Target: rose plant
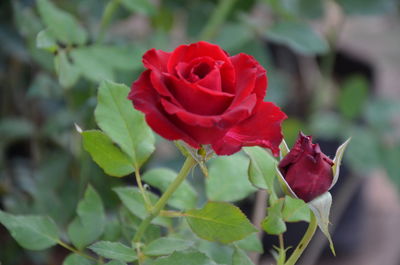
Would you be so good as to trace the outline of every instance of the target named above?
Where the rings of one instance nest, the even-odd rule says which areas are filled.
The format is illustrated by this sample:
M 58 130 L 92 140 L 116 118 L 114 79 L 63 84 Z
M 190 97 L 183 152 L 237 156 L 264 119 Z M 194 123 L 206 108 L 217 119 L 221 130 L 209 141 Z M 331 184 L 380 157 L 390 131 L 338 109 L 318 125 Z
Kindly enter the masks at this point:
M 76 215 L 62 235 L 51 217 L 16 215 L 0 211 L 0 221 L 20 245 L 30 250 L 42 250 L 58 244 L 73 252 L 65 259 L 64 264 L 98 264 L 119 265 L 128 263 L 144 265 L 217 264 L 248 265 L 254 264 L 247 255 L 246 251 L 263 252 L 262 243 L 255 233 L 262 228 L 267 234 L 279 236 L 280 242 L 275 256 L 278 265 L 291 265 L 295 263 L 309 242 L 318 225 L 330 241 L 328 228 L 330 207 L 332 200 L 329 190 L 337 181 L 341 161 L 347 142 L 338 149 L 336 157 L 332 160 L 322 153 L 318 145 L 311 142 L 311 137 L 301 134 L 290 152 L 282 136 L 281 123 L 287 116 L 271 102 L 264 102 L 267 86 L 266 71 L 254 58 L 246 54 L 230 55 L 216 45 L 206 42 L 178 46 L 173 52 L 151 49 L 143 55 L 144 71 L 131 87 L 109 81 L 102 82 L 98 90 L 98 100 L 94 115 L 100 130 L 83 130 L 75 125 L 82 137 L 83 147 L 106 174 L 116 177 L 123 177 L 134 173 L 137 185 L 112 188 L 122 203 L 116 218 L 112 219 L 106 212 L 101 198 L 92 186 L 88 186 L 77 208 Z M 155 138 L 151 129 L 166 139 L 176 141 L 186 160 L 178 173 L 168 168 L 143 168 L 144 164 L 155 150 Z M 233 202 L 247 197 L 258 189 L 268 190 L 268 212 L 261 224 L 253 224 Z M 286 222 L 309 221 L 309 227 L 300 243 L 288 257 L 283 242 Z M 196 165 L 204 166 L 205 159 L 210 170 L 206 182 L 206 199 L 200 200 L 196 189 L 186 178 Z M 228 254 L 223 260 L 215 255 L 214 247 L 222 245 Z M 219 186 L 222 182 L 229 184 L 227 190 L 221 190 Z M 219 157 L 210 160 L 213 154 Z M 278 161 L 275 157 L 279 155 L 282 159 Z

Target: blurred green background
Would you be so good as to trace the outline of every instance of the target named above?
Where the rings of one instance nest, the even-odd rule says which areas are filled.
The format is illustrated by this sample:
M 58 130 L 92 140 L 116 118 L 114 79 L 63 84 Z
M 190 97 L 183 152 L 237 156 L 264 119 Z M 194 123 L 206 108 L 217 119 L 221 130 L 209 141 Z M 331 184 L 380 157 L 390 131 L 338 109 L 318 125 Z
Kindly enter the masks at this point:
M 108 79 L 130 85 L 142 70 L 141 56 L 146 49 L 155 48 L 170 51 L 180 44 L 203 40 L 214 42 L 231 54 L 243 52 L 253 55 L 267 70 L 269 83 L 266 101 L 275 101 L 290 117 L 283 125 L 285 137 L 290 146 L 294 141 L 300 129 L 321 142 L 322 149 L 333 157 L 335 148 L 348 137 L 353 137 L 345 157 L 346 169 L 345 179 L 337 192 L 339 206 L 334 211 L 339 219 L 352 202 L 355 193 L 361 193 L 359 201 L 354 207 L 364 209 L 356 224 L 362 231 L 362 235 L 346 253 L 334 260 L 326 259 L 317 264 L 377 264 L 396 265 L 400 263 L 398 231 L 385 234 L 386 229 L 400 225 L 400 209 L 396 192 L 400 185 L 400 3 L 394 0 L 155 0 L 2 0 L 0 7 L 0 208 L 16 214 L 50 214 L 62 228 L 71 220 L 78 200 L 89 181 L 97 188 L 107 208 L 117 207 L 117 199 L 110 188 L 124 182 L 134 182 L 133 178 L 119 179 L 107 177 L 81 148 L 80 135 L 75 131 L 74 122 L 85 129 L 94 128 L 93 111 L 96 104 L 96 88 L 101 80 Z M 4 228 L 0 226 L 0 263 L 5 264 L 60 264 L 65 252 L 58 248 L 45 252 L 23 251 L 12 239 Z M 149 165 L 180 165 L 179 153 L 166 141 L 159 139 L 157 151 Z M 314 244 L 303 262 L 308 265 L 315 264 L 323 249 Z M 267 264 L 269 256 L 261 257 L 260 264 Z M 382 240 L 380 246 L 372 244 L 378 237 Z M 368 229 L 378 230 L 377 234 L 370 233 Z M 380 254 L 368 258 L 375 251 Z

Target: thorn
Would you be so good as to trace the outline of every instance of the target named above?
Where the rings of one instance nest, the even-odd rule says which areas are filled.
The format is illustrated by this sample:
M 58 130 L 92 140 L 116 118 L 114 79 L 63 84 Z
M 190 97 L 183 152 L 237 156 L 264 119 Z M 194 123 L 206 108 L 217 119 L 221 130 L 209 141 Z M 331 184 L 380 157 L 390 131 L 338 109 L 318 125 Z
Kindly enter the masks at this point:
M 75 128 L 77 132 L 81 134 L 83 131 L 81 127 L 76 123 L 74 123 Z

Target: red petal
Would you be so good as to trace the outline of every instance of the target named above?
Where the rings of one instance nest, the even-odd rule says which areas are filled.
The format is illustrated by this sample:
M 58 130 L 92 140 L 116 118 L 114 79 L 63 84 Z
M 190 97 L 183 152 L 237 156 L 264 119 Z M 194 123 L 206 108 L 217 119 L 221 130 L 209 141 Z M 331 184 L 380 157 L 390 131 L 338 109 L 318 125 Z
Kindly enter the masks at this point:
M 281 130 L 281 123 L 287 116 L 276 106 L 270 102 L 260 102 L 256 107 L 254 114 L 230 130 L 228 132 L 219 142 L 213 144 L 213 148 L 218 155 L 229 155 L 239 151 L 242 146 L 254 146 L 256 145 L 271 149 L 274 155 L 279 155 L 279 145 L 283 137 Z
M 252 56 L 242 53 L 237 55 L 230 57 L 231 60 L 236 72 L 236 84 L 235 93 L 236 97 L 234 101 L 233 106 L 248 96 L 249 94 L 254 93 L 256 94 L 259 100 L 263 100 L 265 96 L 266 92 L 267 82 L 266 71 Z
M 217 61 L 222 61 L 224 62 L 220 70 L 223 81 L 222 86 L 223 91 L 227 92 L 232 93 L 235 81 L 235 72 L 233 68 L 232 64 L 226 52 L 224 51 L 217 45 L 202 41 L 188 45 L 183 45 L 179 46 L 173 51 L 169 60 L 167 68 L 170 74 L 176 74 L 175 70 L 176 64 L 183 62 L 190 63 L 194 59 L 201 57 L 210 57 Z
M 151 49 L 150 49 L 143 55 L 143 59 L 142 60 L 145 67 L 152 70 L 157 70 L 162 72 L 166 72 L 167 70 L 167 66 L 171 53 L 168 53 L 161 50 Z
M 195 148 L 199 148 L 199 144 L 195 140 L 189 136 L 182 130 L 174 124 L 161 108 L 159 108 L 160 104 L 159 102 L 160 98 L 154 89 L 150 81 L 150 74 L 151 70 L 147 70 L 141 74 L 137 81 L 133 82 L 128 98 L 132 101 L 135 108 L 145 113 L 145 117 L 148 124 L 153 130 L 165 138 L 171 140 L 176 140 L 180 139 L 184 141 Z
M 207 88 L 181 80 L 174 76 L 165 74 L 164 76 L 165 78 L 166 84 L 175 99 L 189 112 L 201 115 L 217 115 L 221 114 L 228 108 L 232 101 L 234 97 L 233 95 L 219 91 L 207 89 Z
M 182 122 L 191 126 L 195 126 L 206 127 L 210 130 L 218 129 L 227 129 L 231 127 L 250 116 L 251 113 L 256 103 L 256 96 L 252 95 L 242 102 L 242 104 L 231 110 L 220 115 L 210 115 L 206 116 L 193 113 L 189 112 L 186 110 L 177 106 L 166 100 L 161 99 L 161 103 L 163 107 L 168 113 L 172 115 L 176 115 Z

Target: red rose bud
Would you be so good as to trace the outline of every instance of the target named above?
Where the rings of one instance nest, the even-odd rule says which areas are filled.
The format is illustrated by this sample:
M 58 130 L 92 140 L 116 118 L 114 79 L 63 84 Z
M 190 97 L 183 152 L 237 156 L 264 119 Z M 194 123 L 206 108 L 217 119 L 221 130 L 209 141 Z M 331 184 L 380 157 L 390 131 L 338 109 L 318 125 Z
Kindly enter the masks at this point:
M 332 160 L 322 153 L 318 144 L 312 144 L 312 136 L 307 136 L 300 132 L 297 140 L 294 146 L 290 151 L 280 162 L 278 166 L 280 171 L 293 192 L 300 198 L 307 202 L 328 191 L 333 179 L 333 172 L 332 167 L 334 163 Z
M 181 45 L 171 52 L 152 49 L 146 52 L 143 57 L 143 64 L 146 69 L 133 84 L 128 98 L 133 102 L 134 107 L 144 113 L 147 122 L 152 129 L 165 138 L 172 140 L 182 140 L 191 146 L 197 149 L 204 145 L 210 145 L 217 154 L 222 155 L 232 154 L 240 150 L 242 146 L 252 146 L 257 145 L 271 149 L 276 156 L 279 152 L 279 145 L 282 139 L 281 123 L 287 116 L 276 106 L 270 102 L 264 102 L 267 86 L 267 78 L 265 69 L 251 56 L 244 54 L 230 56 L 223 50 L 219 46 L 205 42 L 200 42 L 187 45 Z

